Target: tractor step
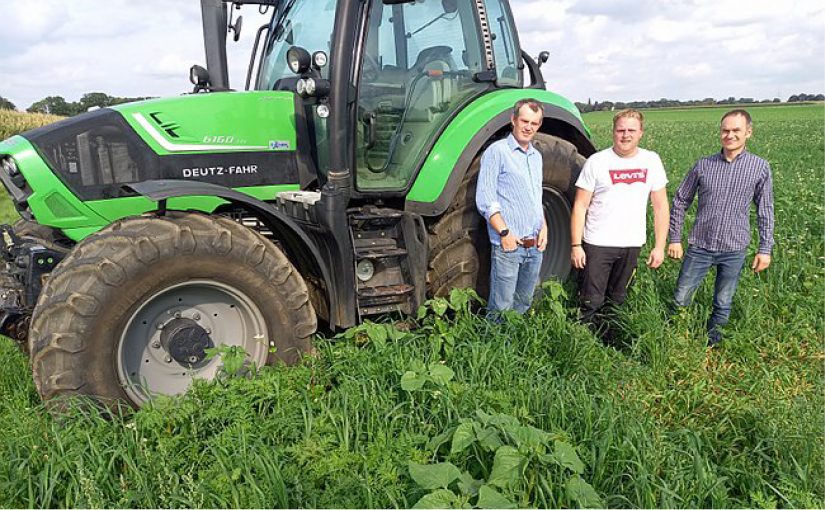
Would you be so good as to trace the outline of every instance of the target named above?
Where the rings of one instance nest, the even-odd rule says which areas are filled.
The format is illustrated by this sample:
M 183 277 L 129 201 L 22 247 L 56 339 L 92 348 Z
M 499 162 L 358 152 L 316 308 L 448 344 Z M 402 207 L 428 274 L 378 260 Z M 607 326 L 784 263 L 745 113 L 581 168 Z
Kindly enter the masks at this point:
M 358 260 L 367 259 L 374 259 L 395 257 L 406 256 L 408 252 L 403 248 L 383 248 L 378 247 L 374 248 L 361 248 L 356 251 L 356 257 Z
M 364 287 L 358 290 L 359 311 L 362 316 L 393 312 L 394 311 L 407 311 L 410 298 L 414 296 L 415 289 L 412 285 L 406 284 L 372 287 Z
M 367 206 L 348 210 L 348 216 L 353 242 L 359 282 L 356 294 L 357 308 L 361 316 L 393 312 L 414 313 L 425 298 L 425 281 L 427 253 L 426 232 L 423 221 L 417 220 L 409 213 L 395 209 Z
M 391 298 L 408 295 L 414 291 L 413 285 L 402 284 L 397 285 L 374 287 L 365 287 L 358 290 L 358 297 L 372 300 L 376 300 L 384 298 Z

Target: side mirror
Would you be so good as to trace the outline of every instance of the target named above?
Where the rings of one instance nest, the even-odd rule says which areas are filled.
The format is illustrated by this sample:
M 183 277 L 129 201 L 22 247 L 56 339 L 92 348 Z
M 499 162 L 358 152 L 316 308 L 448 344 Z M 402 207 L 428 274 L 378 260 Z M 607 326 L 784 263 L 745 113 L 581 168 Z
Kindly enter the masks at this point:
M 540 68 L 544 63 L 548 61 L 550 55 L 548 51 L 541 51 L 537 59 L 537 62 Z
M 209 90 L 210 86 L 210 79 L 208 71 L 200 65 L 193 65 L 190 69 L 190 82 L 195 86 L 193 92 L 193 93 L 197 93 L 203 90 Z

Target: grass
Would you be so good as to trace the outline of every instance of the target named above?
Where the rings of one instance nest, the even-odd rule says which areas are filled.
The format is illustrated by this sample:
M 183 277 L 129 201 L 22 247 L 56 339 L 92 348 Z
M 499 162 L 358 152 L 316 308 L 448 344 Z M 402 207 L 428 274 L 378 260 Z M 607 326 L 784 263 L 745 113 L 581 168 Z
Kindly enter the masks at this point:
M 823 350 L 823 188 L 825 112 L 821 106 L 754 108 L 755 133 L 749 148 L 770 161 L 774 172 L 777 222 L 774 263 L 763 275 L 743 274 L 723 348 L 709 351 L 704 348 L 704 326 L 713 292 L 709 280 L 701 287 L 688 314 L 666 322 L 666 309 L 679 268 L 672 260 L 655 272 L 642 267 L 621 317 L 626 348 L 607 347 L 571 319 L 575 311 L 570 286 L 552 285 L 532 314 L 493 327 L 456 302 L 443 316 L 432 310 L 411 334 L 386 326 L 363 326 L 342 341 L 317 340 L 320 356 L 296 368 L 270 367 L 251 378 L 196 385 L 184 398 L 163 400 L 126 418 L 106 419 L 79 406 L 56 419 L 44 411 L 32 383 L 27 360 L 10 341 L 0 341 L 0 507 L 409 507 L 429 492 L 411 478 L 408 464 L 451 463 L 477 480 L 490 480 L 498 460 L 476 446 L 452 454 L 449 437 L 462 422 L 477 418 L 477 410 L 507 415 L 573 445 L 586 466 L 582 476 L 598 493 L 602 504 L 613 507 L 825 507 Z M 722 109 L 649 111 L 643 145 L 660 153 L 669 174 L 671 194 L 695 159 L 718 149 L 717 128 Z M 520 465 L 513 482 L 497 487 L 501 494 L 521 506 L 576 506 L 565 471 L 531 462 Z M 411 392 L 402 388 L 402 376 L 433 364 L 449 367 L 455 375 L 443 384 L 429 381 Z M 610 113 L 586 115 L 600 147 L 609 145 Z M 448 487 L 462 503 L 478 501 L 454 481 Z M 503 434 L 505 442 L 519 439 Z

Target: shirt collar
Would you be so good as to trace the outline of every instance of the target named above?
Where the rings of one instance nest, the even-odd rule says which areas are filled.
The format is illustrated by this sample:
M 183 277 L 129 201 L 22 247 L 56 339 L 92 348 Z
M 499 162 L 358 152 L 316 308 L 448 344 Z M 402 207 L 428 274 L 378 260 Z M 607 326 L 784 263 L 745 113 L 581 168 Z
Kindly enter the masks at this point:
M 739 159 L 744 157 L 747 154 L 749 154 L 749 151 L 745 147 L 742 152 L 741 152 L 731 161 L 730 162 L 731 164 L 735 162 Z M 724 155 L 724 149 L 720 149 L 720 150 L 717 154 L 718 159 L 722 160 L 720 161 L 728 162 Z
M 517 141 L 512 133 L 510 133 L 507 138 L 507 144 L 511 151 L 515 150 L 519 150 L 525 154 L 530 155 L 536 152 L 532 142 L 528 144 L 528 150 L 524 151 Z

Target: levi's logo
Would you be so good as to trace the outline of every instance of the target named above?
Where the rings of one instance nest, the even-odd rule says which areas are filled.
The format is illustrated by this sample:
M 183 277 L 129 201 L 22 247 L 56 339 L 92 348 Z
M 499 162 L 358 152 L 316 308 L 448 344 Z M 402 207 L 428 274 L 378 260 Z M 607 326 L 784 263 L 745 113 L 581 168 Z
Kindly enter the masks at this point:
M 608 170 L 613 184 L 626 183 L 624 184 L 641 183 L 646 183 L 647 169 L 634 169 Z

